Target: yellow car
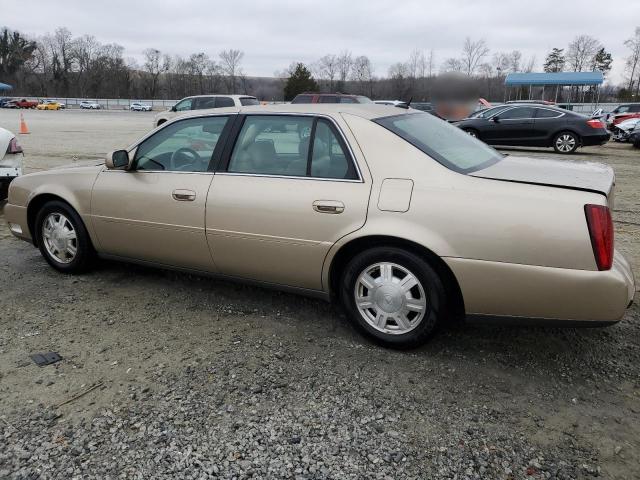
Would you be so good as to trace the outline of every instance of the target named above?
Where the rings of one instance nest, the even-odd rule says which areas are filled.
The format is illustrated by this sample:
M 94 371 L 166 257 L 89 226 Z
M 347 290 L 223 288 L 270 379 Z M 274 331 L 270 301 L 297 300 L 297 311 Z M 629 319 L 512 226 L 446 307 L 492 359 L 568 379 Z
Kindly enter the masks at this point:
M 35 107 L 39 110 L 58 110 L 62 108 L 60 103 L 51 101 L 53 102 L 47 102 L 39 104 Z

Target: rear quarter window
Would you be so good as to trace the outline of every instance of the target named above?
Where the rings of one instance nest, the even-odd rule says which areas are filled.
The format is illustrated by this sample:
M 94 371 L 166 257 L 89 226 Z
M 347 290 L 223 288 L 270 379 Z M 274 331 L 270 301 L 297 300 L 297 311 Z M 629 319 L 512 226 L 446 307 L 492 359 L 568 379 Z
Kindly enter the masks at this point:
M 233 107 L 235 106 L 235 103 L 233 99 L 229 97 L 217 97 L 216 100 L 216 108 Z

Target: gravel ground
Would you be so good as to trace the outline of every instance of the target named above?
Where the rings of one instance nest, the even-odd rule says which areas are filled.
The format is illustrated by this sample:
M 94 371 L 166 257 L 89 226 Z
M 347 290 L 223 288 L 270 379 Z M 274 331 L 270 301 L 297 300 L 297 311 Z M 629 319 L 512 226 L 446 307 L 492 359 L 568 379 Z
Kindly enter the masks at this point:
M 619 324 L 606 329 L 503 328 L 471 325 L 448 327 L 424 348 L 404 353 L 377 348 L 351 329 L 340 311 L 323 302 L 286 294 L 177 273 L 106 262 L 88 275 L 73 277 L 56 274 L 33 247 L 10 236 L 0 209 L 0 478 L 30 479 L 41 478 L 293 478 L 316 479 L 406 478 L 497 479 L 640 479 L 640 310 L 636 304 Z M 152 115 L 125 112 L 28 112 L 32 135 L 19 138 L 25 147 L 27 171 L 75 161 L 73 157 L 98 158 L 108 150 L 125 146 L 150 127 Z M 640 153 L 622 144 L 588 149 L 572 158 L 609 162 L 617 172 L 616 243 L 638 269 L 640 265 Z M 30 353 L 57 350 L 64 360 L 40 369 L 29 360 Z M 511 155 L 555 156 L 548 151 L 509 149 Z M 0 125 L 13 129 L 15 112 L 0 112 Z

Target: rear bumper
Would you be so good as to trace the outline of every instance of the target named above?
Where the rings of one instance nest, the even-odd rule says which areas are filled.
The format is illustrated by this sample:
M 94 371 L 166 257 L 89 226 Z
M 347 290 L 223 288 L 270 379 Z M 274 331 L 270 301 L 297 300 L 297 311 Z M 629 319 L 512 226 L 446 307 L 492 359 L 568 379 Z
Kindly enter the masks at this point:
M 5 218 L 8 223 L 11 233 L 15 236 L 25 241 L 32 242 L 32 238 L 27 219 L 27 207 L 19 206 L 7 203 L 4 208 Z
M 595 325 L 616 322 L 622 318 L 633 300 L 635 292 L 635 280 L 629 264 L 623 256 L 616 250 L 612 268 L 607 271 L 589 271 L 514 264 L 454 258 L 444 258 L 458 280 L 464 300 L 466 313 L 471 316 L 484 316 L 559 321 L 582 322 Z
M 610 140 L 611 134 L 607 132 L 608 133 L 602 134 L 590 135 L 582 137 L 582 145 L 585 146 L 601 145 L 606 143 Z

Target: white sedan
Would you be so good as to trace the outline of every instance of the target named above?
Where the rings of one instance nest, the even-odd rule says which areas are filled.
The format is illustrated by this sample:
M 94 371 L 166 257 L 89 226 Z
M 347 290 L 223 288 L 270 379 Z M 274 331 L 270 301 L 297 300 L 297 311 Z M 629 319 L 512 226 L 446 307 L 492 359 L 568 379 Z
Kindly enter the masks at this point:
M 81 109 L 101 109 L 102 107 L 99 103 L 90 101 L 81 101 L 79 105 Z
M 129 109 L 132 111 L 150 111 L 152 110 L 152 106 L 147 104 L 143 104 L 139 102 L 133 102 L 132 104 L 131 102 Z

